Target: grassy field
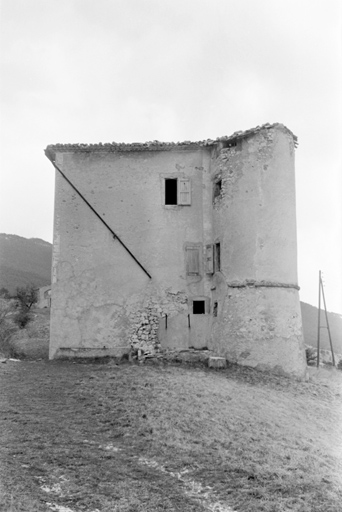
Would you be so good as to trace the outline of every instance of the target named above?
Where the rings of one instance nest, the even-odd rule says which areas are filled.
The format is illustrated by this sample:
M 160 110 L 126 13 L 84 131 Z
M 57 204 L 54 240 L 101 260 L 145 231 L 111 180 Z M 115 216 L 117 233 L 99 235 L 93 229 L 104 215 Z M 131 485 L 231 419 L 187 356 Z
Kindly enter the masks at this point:
M 0 510 L 6 512 L 154 512 L 158 511 L 267 512 L 336 512 L 341 510 L 342 494 L 342 371 L 310 369 L 312 376 L 309 382 L 297 382 L 233 366 L 223 371 L 211 371 L 201 365 L 167 364 L 160 361 L 141 364 L 91 364 L 48 362 L 49 310 L 35 310 L 33 322 L 13 337 L 9 346 L 11 355 L 22 360 L 0 363 Z
M 296 382 L 233 366 L 220 372 L 192 366 L 165 364 L 82 364 L 25 360 L 17 362 L 9 361 L 0 365 L 1 397 L 0 453 L 1 499 L 0 511 L 38 512 L 54 510 L 58 512 L 148 512 L 163 511 L 198 512 L 210 510 L 214 512 L 250 511 L 279 512 L 337 512 L 341 510 L 342 488 L 341 415 L 342 373 L 332 370 L 326 380 L 321 372 L 310 382 Z

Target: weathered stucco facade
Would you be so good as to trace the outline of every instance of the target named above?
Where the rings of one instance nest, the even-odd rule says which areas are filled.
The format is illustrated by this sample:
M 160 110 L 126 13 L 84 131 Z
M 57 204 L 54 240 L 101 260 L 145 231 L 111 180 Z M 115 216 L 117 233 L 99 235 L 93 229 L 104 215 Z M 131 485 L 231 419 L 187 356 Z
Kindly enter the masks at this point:
M 237 133 L 212 141 L 172 144 L 155 142 L 142 144 L 56 145 L 46 148 L 46 154 L 56 167 L 56 184 L 51 319 L 50 357 L 118 355 L 134 350 L 153 352 L 157 348 L 208 348 L 236 363 L 301 377 L 306 368 L 297 281 L 296 227 L 294 159 L 295 136 L 280 123 Z M 94 213 L 89 204 L 115 233 L 119 241 Z M 121 240 L 142 266 L 129 255 Z

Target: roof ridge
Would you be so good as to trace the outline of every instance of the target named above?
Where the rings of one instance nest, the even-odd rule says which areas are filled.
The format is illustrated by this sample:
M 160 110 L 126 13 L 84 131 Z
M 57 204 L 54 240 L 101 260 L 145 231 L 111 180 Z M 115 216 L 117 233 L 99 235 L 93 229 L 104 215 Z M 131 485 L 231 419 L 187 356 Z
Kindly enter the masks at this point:
M 144 150 L 152 148 L 155 149 L 171 149 L 180 146 L 211 146 L 221 142 L 227 142 L 241 139 L 265 129 L 275 128 L 279 128 L 288 132 L 293 138 L 296 147 L 298 143 L 298 139 L 286 126 L 280 123 L 265 123 L 265 124 L 243 131 L 235 131 L 232 135 L 219 137 L 215 139 L 208 139 L 200 141 L 165 142 L 158 141 L 158 140 L 143 142 L 131 142 L 127 143 L 123 142 L 99 143 L 65 143 L 60 143 L 48 145 L 44 153 L 48 156 L 53 152 L 64 150 L 75 151 L 79 152 L 84 151 L 88 152 L 95 150 L 127 149 Z

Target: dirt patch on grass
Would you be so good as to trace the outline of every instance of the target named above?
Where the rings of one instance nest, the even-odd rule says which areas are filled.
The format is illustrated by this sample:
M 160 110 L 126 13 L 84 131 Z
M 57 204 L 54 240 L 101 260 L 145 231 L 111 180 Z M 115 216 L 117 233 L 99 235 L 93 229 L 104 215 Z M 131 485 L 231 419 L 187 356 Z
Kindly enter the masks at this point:
M 301 383 L 233 366 L 220 372 L 180 365 L 118 365 L 111 363 L 105 365 L 23 361 L 0 364 L 1 396 L 1 451 L 2 510 L 33 512 L 56 510 L 67 512 L 160 511 L 265 511 L 336 512 L 340 510 L 342 465 L 341 440 L 341 374 L 334 381 Z

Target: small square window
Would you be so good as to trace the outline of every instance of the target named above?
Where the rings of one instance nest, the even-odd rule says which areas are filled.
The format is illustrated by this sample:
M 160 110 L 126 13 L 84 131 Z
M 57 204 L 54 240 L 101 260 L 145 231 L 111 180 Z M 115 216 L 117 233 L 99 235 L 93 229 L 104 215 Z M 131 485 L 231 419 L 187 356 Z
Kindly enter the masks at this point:
M 194 300 L 193 303 L 193 314 L 205 314 L 205 300 Z

